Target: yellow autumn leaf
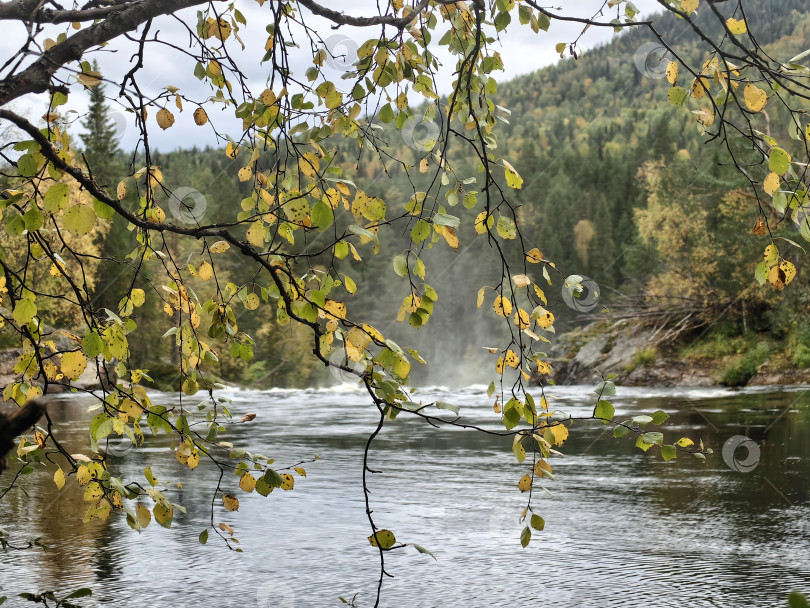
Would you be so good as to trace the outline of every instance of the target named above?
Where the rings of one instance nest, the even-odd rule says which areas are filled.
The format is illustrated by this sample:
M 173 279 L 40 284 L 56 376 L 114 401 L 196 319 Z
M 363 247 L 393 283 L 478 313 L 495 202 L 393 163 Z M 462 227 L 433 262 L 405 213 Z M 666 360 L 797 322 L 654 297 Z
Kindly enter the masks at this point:
M 683 12 L 690 14 L 695 11 L 696 11 L 699 6 L 699 0 L 681 0 L 680 7 Z
M 208 248 L 211 253 L 221 253 L 226 251 L 231 247 L 227 241 L 217 241 Z
M 245 473 L 240 479 L 239 486 L 244 492 L 249 493 L 253 492 L 256 486 L 256 478 L 249 473 Z
M 299 159 L 298 163 L 300 172 L 310 178 L 315 178 L 320 167 L 320 164 L 317 155 L 311 152 L 307 152 L 301 157 Z
M 326 300 L 326 301 L 323 307 L 327 314 L 326 318 L 342 319 L 346 319 L 346 307 L 345 303 L 339 302 L 332 300 Z
M 79 465 L 77 469 L 77 481 L 80 486 L 83 486 L 88 484 L 92 478 L 92 475 L 88 467 L 83 465 Z
M 779 190 L 781 181 L 779 175 L 773 172 L 770 172 L 763 182 L 763 187 L 766 193 L 772 196 L 775 193 Z
M 136 507 L 136 516 L 138 524 L 141 528 L 146 528 L 151 521 L 152 517 L 151 513 L 147 507 L 139 503 Z
M 668 82 L 673 85 L 677 84 L 678 75 L 679 71 L 678 64 L 672 61 L 670 61 L 667 66 L 666 71 L 666 77 Z
M 164 108 L 157 112 L 156 119 L 158 124 L 161 129 L 165 130 L 171 127 L 174 123 L 175 119 L 172 113 L 168 109 Z
M 759 112 L 763 110 L 767 103 L 768 98 L 766 91 L 749 82 L 745 87 L 743 93 L 746 106 L 753 112 Z
M 199 267 L 197 271 L 197 277 L 202 281 L 206 281 L 210 280 L 213 276 L 213 268 L 209 262 L 203 262 Z
M 459 239 L 454 229 L 448 226 L 442 226 L 442 235 L 445 240 L 450 247 L 457 251 L 459 246 Z
M 396 541 L 394 533 L 389 530 L 384 529 L 376 531 L 376 538 L 374 533 L 368 537 L 370 544 L 374 547 L 378 546 L 383 549 L 389 549 L 395 545 Z
M 517 368 L 520 360 L 518 355 L 510 349 L 506 353 L 504 361 L 506 365 L 513 368 Z
M 737 35 L 743 34 L 747 32 L 747 24 L 745 19 L 739 20 L 732 17 L 726 21 L 726 25 L 731 33 Z
M 504 367 L 504 358 L 500 356 L 496 363 L 496 373 L 501 374 L 503 373 Z
M 75 380 L 83 373 L 87 366 L 87 357 L 80 351 L 73 351 L 62 354 L 60 366 L 65 377 L 71 380 Z
M 523 179 L 509 162 L 502 158 L 505 172 L 505 177 L 507 184 L 510 188 L 517 189 L 522 189 Z
M 548 428 L 554 436 L 554 446 L 561 446 L 565 441 L 568 438 L 569 432 L 568 428 L 563 424 L 559 423 L 561 424 L 556 424 Z
M 61 468 L 57 468 L 57 470 L 54 474 L 53 478 L 58 490 L 62 490 L 65 484 L 65 474 Z
M 499 294 L 495 299 L 493 306 L 495 313 L 504 318 L 508 317 L 511 313 L 513 308 L 512 304 L 510 300 Z
M 515 313 L 513 321 L 516 326 L 521 330 L 529 328 L 531 324 L 530 321 L 530 317 L 528 312 L 519 308 Z
M 238 178 L 240 182 L 244 182 L 250 180 L 252 176 L 252 170 L 250 166 L 246 166 L 241 168 L 238 172 Z
M 285 474 L 281 474 L 282 481 L 281 485 L 281 489 L 287 491 L 294 489 L 294 479 L 292 475 L 287 473 L 283 473 Z
M 532 479 L 530 475 L 526 474 L 519 480 L 518 487 L 521 492 L 526 492 L 530 490 L 532 486 Z
M 223 504 L 226 510 L 231 511 L 237 511 L 239 507 L 239 503 L 238 499 L 234 496 L 230 494 L 223 494 L 222 498 Z
M 538 324 L 542 329 L 547 329 L 553 325 L 554 319 L 554 315 L 549 311 L 541 306 L 539 306 L 532 312 L 532 317 Z
M 196 125 L 201 126 L 205 125 L 208 121 L 207 115 L 205 111 L 202 107 L 198 107 L 193 114 L 193 118 Z
M 534 248 L 526 253 L 526 260 L 530 263 L 536 264 L 543 262 L 543 255 L 538 248 Z

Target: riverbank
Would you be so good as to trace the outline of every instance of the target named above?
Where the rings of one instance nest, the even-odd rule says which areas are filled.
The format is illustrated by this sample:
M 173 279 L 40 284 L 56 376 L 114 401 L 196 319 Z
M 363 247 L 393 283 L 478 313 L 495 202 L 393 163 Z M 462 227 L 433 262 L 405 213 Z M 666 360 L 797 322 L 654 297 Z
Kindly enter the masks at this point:
M 687 336 L 673 343 L 660 343 L 657 329 L 628 319 L 616 321 L 598 321 L 559 336 L 550 352 L 554 381 L 559 385 L 597 382 L 600 374 L 617 374 L 616 382 L 633 386 L 748 386 L 798 384 L 810 382 L 810 364 L 786 337 L 780 339 L 750 331 L 731 336 L 721 334 L 718 330 Z

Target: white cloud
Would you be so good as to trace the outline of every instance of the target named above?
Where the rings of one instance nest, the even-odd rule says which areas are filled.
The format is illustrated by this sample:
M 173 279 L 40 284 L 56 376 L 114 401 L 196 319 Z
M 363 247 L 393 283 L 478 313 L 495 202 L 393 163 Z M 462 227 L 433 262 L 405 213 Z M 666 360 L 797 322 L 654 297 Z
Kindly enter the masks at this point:
M 182 21 L 194 29 L 196 25 L 196 9 L 187 9 L 174 16 L 155 20 L 150 31 L 149 39 L 156 36 L 168 44 L 149 42 L 144 57 L 144 67 L 138 72 L 137 81 L 144 95 L 153 99 L 166 85 L 178 86 L 183 94 L 201 102 L 214 93 L 213 89 L 193 76 L 195 60 L 182 51 L 192 52 L 189 33 Z M 559 42 L 570 42 L 577 38 L 582 29 L 581 24 L 553 22 L 549 31 L 535 34 L 526 26 L 519 26 L 516 15 L 508 33 L 495 42 L 492 48 L 500 53 L 505 63 L 505 72 L 496 77 L 505 80 L 534 71 L 559 59 L 554 47 Z M 268 3 L 263 7 L 251 0 L 236 0 L 235 5 L 246 17 L 249 24 L 238 33 L 247 47 L 243 51 L 232 35 L 227 47 L 244 75 L 255 95 L 263 90 L 270 75 L 270 65 L 260 63 L 267 35 L 265 28 L 272 16 Z M 176 125 L 164 132 L 155 126 L 155 110 L 150 111 L 149 122 L 154 128 L 150 132 L 150 146 L 165 151 L 193 146 L 217 145 L 216 138 L 210 126 L 197 127 L 191 115 L 194 108 L 185 103 L 185 112 L 179 113 L 171 100 L 168 106 L 176 116 Z M 358 45 L 374 32 L 345 27 L 334 30 L 327 21 L 304 12 L 305 23 L 314 30 L 311 37 L 325 39 L 336 55 L 343 51 L 351 56 Z M 137 59 L 135 42 L 122 39 L 90 55 L 98 60 L 103 76 L 118 83 Z M 303 73 L 311 63 L 310 44 L 300 27 L 292 32 L 292 37 L 301 48 L 290 50 L 290 69 L 295 78 L 303 80 Z M 133 114 L 117 110 L 114 118 L 120 126 L 122 149 L 132 149 L 138 141 Z M 604 0 L 582 0 L 561 3 L 564 14 L 590 18 Z M 233 132 L 242 126 L 232 116 L 232 107 L 221 113 L 209 104 L 206 110 L 221 132 Z M 590 28 L 579 41 L 579 47 L 586 50 L 615 36 L 611 28 Z M 76 118 L 86 111 L 88 94 L 76 86 L 65 109 Z M 341 10 L 354 15 L 368 14 L 376 9 L 376 0 L 351 0 L 341 3 Z M 438 54 L 445 64 L 437 78 L 442 93 L 449 92 L 454 62 L 448 54 Z M 47 96 L 27 96 L 23 102 L 32 117 L 45 113 Z M 24 38 L 24 31 L 12 26 L 4 37 L 7 53 L 14 52 Z M 637 0 L 636 4 L 645 15 L 659 7 L 656 0 Z M 48 35 L 55 38 L 59 31 L 70 33 L 70 26 L 49 27 Z M 106 94 L 114 98 L 118 96 L 117 88 L 107 83 Z M 77 125 L 73 129 L 74 137 L 82 129 Z M 238 87 L 236 80 L 231 78 L 234 87 Z

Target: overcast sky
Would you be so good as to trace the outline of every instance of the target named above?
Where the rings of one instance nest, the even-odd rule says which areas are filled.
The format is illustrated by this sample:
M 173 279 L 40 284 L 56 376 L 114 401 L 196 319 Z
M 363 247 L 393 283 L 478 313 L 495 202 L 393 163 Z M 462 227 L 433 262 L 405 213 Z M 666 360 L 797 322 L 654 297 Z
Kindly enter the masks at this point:
M 560 59 L 553 47 L 559 42 L 573 41 L 582 28 L 575 24 L 553 22 L 548 33 L 534 34 L 528 26 L 519 26 L 515 10 L 513 20 L 506 36 L 495 44 L 505 63 L 505 72 L 495 77 L 501 81 L 534 71 Z M 146 96 L 155 96 L 164 86 L 175 86 L 196 100 L 209 94 L 207 85 L 199 82 L 193 75 L 194 62 L 169 46 L 150 44 L 145 55 L 145 64 L 139 75 L 139 85 Z M 247 18 L 248 24 L 238 33 L 247 48 L 243 51 L 232 35 L 228 41 L 229 52 L 247 76 L 254 94 L 262 92 L 269 74 L 268 67 L 259 64 L 267 36 L 265 28 L 271 16 L 267 3 L 263 9 L 254 0 L 236 0 L 235 5 Z M 197 127 L 192 120 L 193 106 L 185 105 L 185 112 L 179 113 L 172 102 L 169 107 L 175 115 L 176 125 L 164 132 L 155 126 L 155 110 L 150 111 L 149 122 L 154 127 L 150 133 L 150 144 L 154 148 L 166 151 L 193 146 L 218 145 L 210 127 Z M 345 50 L 353 58 L 354 49 L 372 34 L 349 28 L 331 29 L 325 20 L 305 14 L 306 21 L 337 54 Z M 120 78 L 132 66 L 134 42 L 117 41 L 107 47 L 91 54 L 99 61 L 102 74 L 113 81 Z M 151 33 L 159 32 L 159 38 L 181 48 L 189 48 L 189 35 L 179 20 L 167 17 L 154 22 Z M 119 131 L 121 148 L 131 150 L 137 140 L 133 116 L 125 112 L 114 112 Z M 602 0 L 564 0 L 556 4 L 567 14 L 588 17 L 602 4 Z M 346 0 L 339 3 L 326 1 L 325 5 L 353 14 L 374 14 L 377 0 Z M 7 24 L 8 29 L 0 42 L 0 59 L 17 49 L 24 33 L 21 24 Z M 47 106 L 47 98 L 43 95 L 28 97 L 14 106 L 32 118 L 41 116 Z M 296 39 L 303 48 L 291 57 L 292 69 L 300 74 L 312 63 L 307 40 L 296 31 Z M 615 36 L 611 28 L 590 28 L 580 40 L 580 47 L 586 50 Z M 76 111 L 70 115 L 76 118 L 87 110 L 87 94 L 78 86 L 74 86 L 65 109 Z M 221 130 L 224 125 L 237 127 L 231 106 L 223 113 L 209 105 L 206 110 Z M 634 0 L 644 16 L 660 8 L 655 0 Z M 449 91 L 453 62 L 447 61 L 438 81 Z M 196 8 L 177 13 L 193 29 L 196 25 Z M 68 27 L 52 28 L 49 35 L 54 38 L 61 31 L 73 31 Z M 112 85 L 107 85 L 106 95 L 116 97 L 117 93 Z M 81 130 L 77 124 L 72 130 L 75 137 Z

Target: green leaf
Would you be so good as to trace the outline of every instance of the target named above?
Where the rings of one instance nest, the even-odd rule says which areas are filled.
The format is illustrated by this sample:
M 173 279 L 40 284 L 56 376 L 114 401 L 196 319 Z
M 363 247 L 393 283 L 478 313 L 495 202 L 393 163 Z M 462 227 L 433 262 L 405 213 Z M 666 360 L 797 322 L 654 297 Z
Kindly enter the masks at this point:
M 408 273 L 407 260 L 404 255 L 400 254 L 393 258 L 393 267 L 396 274 L 402 277 L 406 276 Z
M 55 213 L 62 209 L 66 208 L 69 202 L 69 188 L 67 184 L 60 183 L 56 183 L 48 189 L 43 198 L 44 210 L 49 213 Z
M 311 222 L 313 226 L 321 230 L 323 230 L 332 225 L 334 218 L 333 211 L 330 206 L 321 201 L 317 201 L 313 207 L 311 213 Z
M 615 409 L 613 405 L 608 401 L 600 400 L 597 404 L 594 410 L 594 417 L 602 419 L 605 424 L 609 423 L 609 421 L 613 419 L 615 413 Z
M 516 239 L 517 234 L 517 229 L 515 223 L 511 218 L 502 215 L 498 217 L 497 228 L 497 232 L 500 237 L 506 240 Z
M 460 224 L 460 219 L 457 217 L 452 215 L 441 213 L 436 213 L 432 218 L 434 225 L 447 226 L 453 228 L 458 228 Z
M 41 211 L 35 207 L 33 207 L 24 214 L 23 218 L 25 229 L 31 232 L 38 230 L 44 225 L 44 216 Z
M 487 389 L 487 395 L 488 397 L 492 397 L 496 389 L 494 381 L 491 381 Z
M 649 423 L 653 422 L 653 418 L 649 416 L 645 415 L 641 415 L 633 417 L 632 422 L 633 422 L 641 426 L 644 426 Z
M 411 238 L 414 243 L 418 244 L 422 242 L 430 236 L 431 232 L 431 228 L 429 224 L 424 219 L 420 219 L 416 224 L 411 231 Z
M 422 546 L 417 544 L 413 544 L 413 546 L 419 553 L 426 554 L 432 557 L 437 561 L 437 559 L 435 555 L 430 551 Z
M 21 176 L 27 177 L 31 177 L 35 175 L 37 171 L 37 164 L 34 158 L 31 154 L 24 154 L 18 159 L 17 164 L 18 171 Z
M 199 538 L 199 542 L 202 544 L 206 544 L 208 539 L 209 534 L 209 530 L 206 528 L 200 533 Z
M 601 381 L 597 386 L 594 393 L 601 396 L 614 396 L 616 393 L 615 384 L 611 381 Z
M 647 432 L 642 435 L 641 439 L 646 443 L 652 444 L 663 445 L 663 433 L 657 432 Z
M 81 588 L 64 597 L 64 599 L 72 599 L 92 596 L 93 591 L 89 588 Z
M 102 219 L 107 220 L 111 220 L 115 215 L 115 211 L 112 207 L 94 198 L 93 203 L 93 208 L 97 216 Z
M 32 300 L 25 299 L 19 300 L 13 310 L 13 317 L 16 323 L 20 325 L 24 325 L 28 323 L 33 319 L 37 312 L 36 304 Z
M 783 149 L 775 146 L 771 151 L 769 159 L 769 166 L 770 170 L 779 175 L 783 175 L 789 171 L 791 156 Z
M 659 425 L 666 421 L 670 417 L 667 413 L 661 410 L 656 410 L 652 415 L 652 424 Z
M 378 115 L 381 122 L 387 124 L 394 120 L 395 115 L 392 108 L 390 104 L 387 104 L 381 108 Z
M 507 184 L 510 188 L 517 189 L 521 189 L 523 183 L 523 179 L 509 162 L 504 159 L 502 161 L 504 165 L 505 177 Z
M 669 102 L 679 106 L 683 105 L 688 95 L 687 91 L 684 87 L 675 86 L 670 89 L 668 94 L 668 98 Z
M 531 515 L 530 523 L 531 527 L 539 531 L 541 531 L 544 529 L 545 523 L 544 519 L 540 516 L 536 514 Z
M 531 530 L 527 525 L 521 533 L 520 538 L 520 543 L 523 548 L 527 547 L 530 542 L 532 534 Z
M 646 452 L 650 448 L 655 444 L 651 443 L 646 443 L 640 435 L 637 440 L 635 445 L 641 449 Z
M 437 401 L 435 405 L 437 409 L 442 409 L 451 411 L 458 415 L 460 411 L 460 407 L 446 402 L 441 401 Z
M 5 229 L 7 233 L 11 236 L 19 236 L 25 231 L 26 227 L 25 222 L 22 216 L 14 214 L 11 218 L 6 224 Z
M 798 592 L 794 591 L 790 593 L 788 601 L 789 603 L 789 608 L 810 608 L 810 604 L 805 596 Z
M 88 206 L 78 204 L 72 206 L 64 215 L 63 221 L 66 228 L 78 236 L 83 236 L 89 233 L 94 227 L 97 217 L 92 208 Z
M 677 451 L 675 445 L 663 445 L 661 448 L 661 453 L 663 460 L 667 461 L 675 459 L 677 455 Z

